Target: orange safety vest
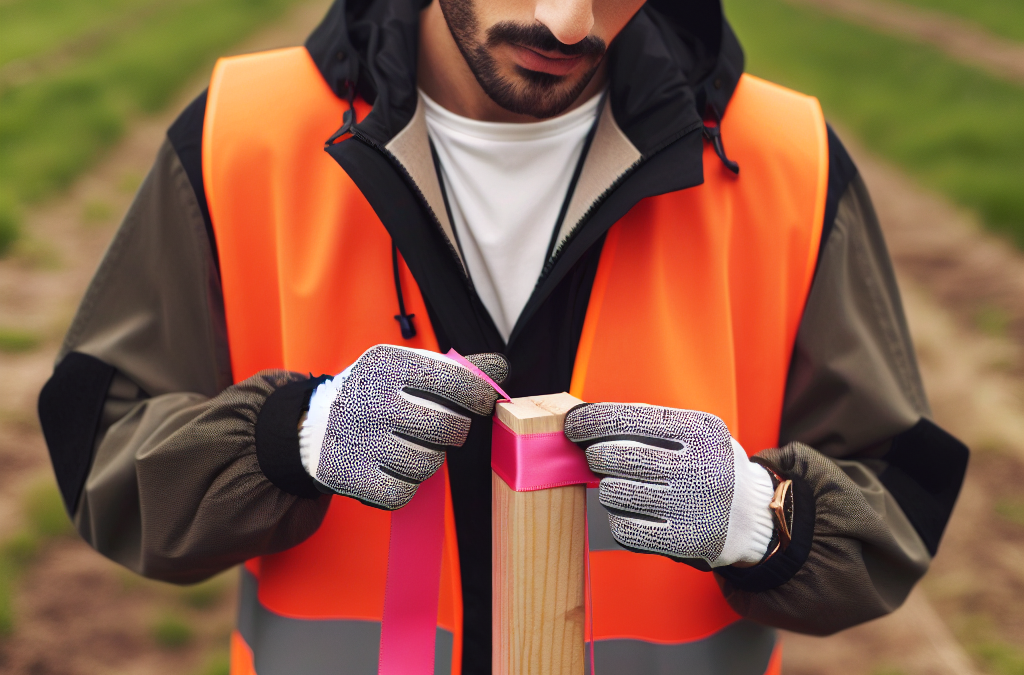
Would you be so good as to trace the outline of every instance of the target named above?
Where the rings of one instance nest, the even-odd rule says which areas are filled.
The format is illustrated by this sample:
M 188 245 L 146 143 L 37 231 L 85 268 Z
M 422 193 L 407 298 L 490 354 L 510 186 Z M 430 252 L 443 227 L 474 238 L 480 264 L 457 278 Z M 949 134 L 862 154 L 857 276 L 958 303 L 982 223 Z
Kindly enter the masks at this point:
M 717 414 L 749 452 L 776 446 L 791 351 L 814 271 L 824 211 L 828 163 L 825 123 L 817 101 L 745 74 L 738 85 L 722 124 L 730 155 L 743 167 L 739 178 L 726 171 L 708 145 L 704 151 L 705 182 L 700 186 L 643 200 L 610 229 L 600 259 L 573 372 L 571 393 L 589 401 L 638 401 Z M 236 382 L 267 368 L 335 374 L 375 343 L 391 343 L 436 350 L 439 344 L 426 320 L 414 339 L 403 341 L 387 307 L 394 304 L 390 236 L 353 181 L 322 148 L 348 105 L 333 93 L 304 48 L 291 48 L 221 60 L 215 68 L 208 94 L 202 151 L 205 187 L 218 248 L 230 352 Z M 232 638 L 232 675 L 328 672 L 375 673 L 384 596 L 390 514 L 335 496 L 321 527 L 312 537 L 291 549 L 246 563 L 238 627 Z M 729 672 L 779 672 L 780 652 L 772 631 L 741 619 L 725 601 L 712 575 L 662 557 L 619 550 L 594 550 L 591 561 L 593 628 L 599 673 L 688 673 L 701 662 L 715 672 L 723 666 L 714 659 L 733 659 Z M 449 487 L 438 620 L 436 673 L 460 673 L 462 615 L 458 550 Z M 407 266 L 399 264 L 409 312 L 427 317 L 424 300 Z M 370 107 L 357 100 L 356 110 L 362 118 Z M 739 669 L 736 654 L 750 656 Z

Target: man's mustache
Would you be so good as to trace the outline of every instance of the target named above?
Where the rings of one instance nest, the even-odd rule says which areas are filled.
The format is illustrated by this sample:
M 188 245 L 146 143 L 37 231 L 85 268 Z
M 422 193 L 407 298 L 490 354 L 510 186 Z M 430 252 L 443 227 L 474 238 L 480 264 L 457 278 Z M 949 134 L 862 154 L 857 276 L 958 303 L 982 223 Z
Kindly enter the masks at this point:
M 594 36 L 588 36 L 576 44 L 568 45 L 560 42 L 547 27 L 539 23 L 527 25 L 506 21 L 495 24 L 487 30 L 487 47 L 494 47 L 504 43 L 549 52 L 558 52 L 571 57 L 578 56 L 603 55 L 606 50 L 606 43 L 601 39 Z

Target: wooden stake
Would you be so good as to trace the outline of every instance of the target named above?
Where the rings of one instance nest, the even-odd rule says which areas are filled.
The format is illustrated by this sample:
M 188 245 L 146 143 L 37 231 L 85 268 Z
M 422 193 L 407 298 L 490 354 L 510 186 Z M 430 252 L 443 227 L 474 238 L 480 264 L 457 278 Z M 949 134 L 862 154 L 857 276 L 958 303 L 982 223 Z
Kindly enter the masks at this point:
M 583 675 L 584 669 L 584 554 L 586 499 L 586 486 L 576 485 L 529 492 L 515 492 L 496 474 L 492 472 L 492 598 L 493 674 L 498 675 Z M 496 416 L 517 434 L 562 432 L 566 413 L 581 401 L 566 393 L 522 398 L 497 405 Z

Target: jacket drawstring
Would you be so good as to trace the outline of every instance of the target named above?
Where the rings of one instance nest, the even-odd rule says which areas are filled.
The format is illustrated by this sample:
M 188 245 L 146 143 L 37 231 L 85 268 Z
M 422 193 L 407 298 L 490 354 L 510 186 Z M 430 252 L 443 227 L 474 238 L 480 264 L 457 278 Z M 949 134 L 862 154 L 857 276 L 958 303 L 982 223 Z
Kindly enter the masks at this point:
M 326 150 L 346 134 L 358 123 L 355 111 L 354 103 L 355 93 L 355 84 L 347 81 L 343 85 L 345 88 L 345 95 L 349 106 L 343 114 L 343 122 L 340 128 L 325 141 L 324 148 Z
M 416 330 L 412 320 L 415 315 L 406 313 L 400 278 L 397 247 L 392 241 L 392 259 L 395 285 L 398 304 L 400 314 L 393 317 L 399 323 L 402 339 L 410 339 L 416 336 Z
M 715 121 L 710 125 L 706 120 L 703 125 L 703 136 L 712 143 L 715 152 L 725 167 L 738 176 L 740 168 L 735 161 L 729 159 L 726 154 L 723 143 L 719 124 Z
M 402 338 L 407 340 L 415 337 L 417 333 L 412 320 L 416 314 L 407 314 L 406 312 L 401 284 L 398 260 L 398 253 L 396 244 L 392 241 L 392 263 L 399 314 L 394 316 L 395 320 L 399 323 Z M 355 93 L 355 84 L 347 81 L 344 83 L 346 98 L 349 104 L 343 115 L 343 122 L 340 128 L 325 141 L 325 149 L 329 148 L 343 136 L 351 131 L 357 122 L 354 103 Z

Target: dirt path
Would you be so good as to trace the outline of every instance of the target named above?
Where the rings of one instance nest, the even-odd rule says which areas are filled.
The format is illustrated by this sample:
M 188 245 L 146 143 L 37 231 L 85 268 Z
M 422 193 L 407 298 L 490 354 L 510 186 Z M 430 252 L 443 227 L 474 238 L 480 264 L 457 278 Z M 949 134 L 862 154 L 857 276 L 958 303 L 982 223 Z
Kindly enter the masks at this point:
M 1024 263 L 1024 254 L 984 231 L 977 219 L 949 202 L 914 185 L 910 179 L 847 142 L 871 190 L 898 273 L 924 290 L 956 319 L 946 328 L 927 321 L 911 300 L 907 300 L 928 387 L 937 418 L 944 419 L 972 446 L 1007 449 L 1024 461 Z
M 843 18 L 884 32 L 930 44 L 960 61 L 974 65 L 1001 77 L 1024 84 L 1024 44 L 993 35 L 969 22 L 944 13 L 884 0 L 789 0 L 795 3 L 812 5 Z

